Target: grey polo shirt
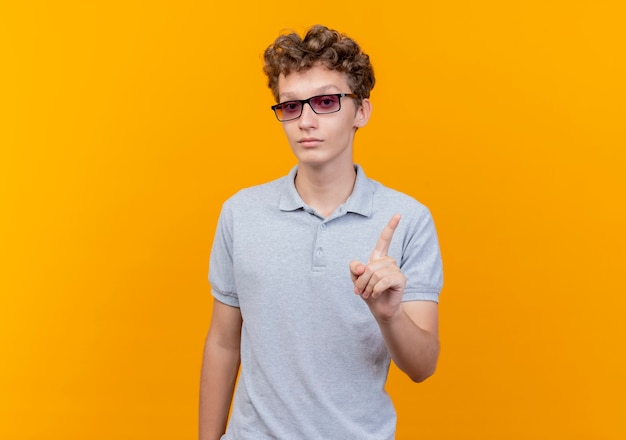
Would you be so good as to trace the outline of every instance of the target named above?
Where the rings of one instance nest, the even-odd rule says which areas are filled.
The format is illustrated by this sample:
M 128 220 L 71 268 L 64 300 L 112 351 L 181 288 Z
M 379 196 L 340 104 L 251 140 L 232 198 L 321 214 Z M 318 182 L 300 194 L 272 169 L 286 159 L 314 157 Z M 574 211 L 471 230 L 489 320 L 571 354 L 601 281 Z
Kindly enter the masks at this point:
M 407 279 L 403 301 L 437 301 L 442 284 L 442 266 L 437 237 L 429 210 L 414 199 L 367 178 L 360 167 L 356 165 L 357 177 L 352 196 L 328 217 L 324 219 L 302 201 L 294 185 L 297 166 L 287 176 L 265 184 L 242 190 L 223 204 L 210 259 L 210 280 L 213 296 L 220 302 L 240 308 L 243 319 L 241 342 L 241 370 L 225 440 L 298 439 L 329 439 L 389 440 L 394 438 L 396 418 L 393 406 L 384 389 L 390 358 L 377 325 L 364 301 L 354 293 L 348 263 L 355 259 L 366 263 L 383 229 L 395 213 L 403 215 L 389 248 L 389 255 L 395 258 Z

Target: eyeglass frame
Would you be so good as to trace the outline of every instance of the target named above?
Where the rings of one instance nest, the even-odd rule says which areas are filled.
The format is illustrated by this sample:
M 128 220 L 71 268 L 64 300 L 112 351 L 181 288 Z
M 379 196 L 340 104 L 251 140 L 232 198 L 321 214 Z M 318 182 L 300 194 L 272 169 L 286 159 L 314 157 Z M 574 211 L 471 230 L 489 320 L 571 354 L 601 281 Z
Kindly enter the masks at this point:
M 359 99 L 358 95 L 353 93 L 328 93 L 310 97 L 310 98 L 301 100 L 293 99 L 276 104 L 271 107 L 276 117 L 279 122 L 285 122 L 299 119 L 302 115 L 304 108 L 304 104 L 308 104 L 312 111 L 316 114 L 330 114 L 338 112 L 341 110 L 341 98 L 345 97 L 349 97 L 355 99 Z M 339 105 L 338 109 L 328 112 L 319 112 L 314 109 L 310 102 L 312 100 L 316 98 L 326 97 L 324 96 L 335 96 L 339 98 Z M 278 107 L 291 102 L 297 102 L 301 104 L 301 109 L 300 113 L 297 117 L 288 119 L 280 119 L 276 111 Z

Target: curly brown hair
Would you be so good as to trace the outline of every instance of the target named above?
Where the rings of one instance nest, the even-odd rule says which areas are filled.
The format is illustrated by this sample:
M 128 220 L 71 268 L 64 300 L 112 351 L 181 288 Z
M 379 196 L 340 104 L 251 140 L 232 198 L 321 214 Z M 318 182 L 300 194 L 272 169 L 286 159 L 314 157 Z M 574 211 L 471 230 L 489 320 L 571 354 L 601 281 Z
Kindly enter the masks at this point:
M 293 71 L 301 71 L 306 70 L 318 64 L 322 64 L 329 69 L 346 73 L 351 92 L 356 94 L 360 100 L 368 98 L 375 84 L 374 72 L 368 55 L 364 53 L 356 42 L 345 35 L 321 25 L 315 25 L 308 30 L 303 39 L 295 32 L 281 35 L 265 50 L 263 71 L 268 77 L 268 84 L 277 102 L 279 102 L 278 79 L 281 74 L 286 75 Z

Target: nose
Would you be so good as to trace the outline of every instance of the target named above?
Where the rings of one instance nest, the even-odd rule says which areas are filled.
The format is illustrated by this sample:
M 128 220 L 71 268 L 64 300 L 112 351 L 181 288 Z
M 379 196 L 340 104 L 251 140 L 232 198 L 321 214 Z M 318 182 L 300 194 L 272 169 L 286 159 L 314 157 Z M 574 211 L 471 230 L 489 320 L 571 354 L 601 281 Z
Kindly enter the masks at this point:
M 303 106 L 302 113 L 298 121 L 299 128 L 308 128 L 315 127 L 317 123 L 317 115 L 312 109 L 308 103 Z

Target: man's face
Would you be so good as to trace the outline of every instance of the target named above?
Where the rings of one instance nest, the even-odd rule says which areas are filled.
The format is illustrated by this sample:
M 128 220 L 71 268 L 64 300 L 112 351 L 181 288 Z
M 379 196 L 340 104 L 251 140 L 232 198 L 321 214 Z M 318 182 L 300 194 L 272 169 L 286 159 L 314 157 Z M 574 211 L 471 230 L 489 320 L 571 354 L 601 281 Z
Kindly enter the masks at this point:
M 370 108 L 369 100 L 365 99 L 359 107 L 355 99 L 347 97 L 341 99 L 341 108 L 338 112 L 325 114 L 316 114 L 308 104 L 304 104 L 301 116 L 297 119 L 284 122 L 282 124 L 290 146 L 300 165 L 305 166 L 309 165 L 314 167 L 352 164 L 352 144 L 356 128 L 364 126 L 369 118 Z M 342 93 L 353 93 L 348 84 L 346 74 L 317 65 L 305 71 L 291 73 L 286 76 L 281 75 L 278 82 L 279 98 L 280 102 L 305 99 L 318 95 Z

